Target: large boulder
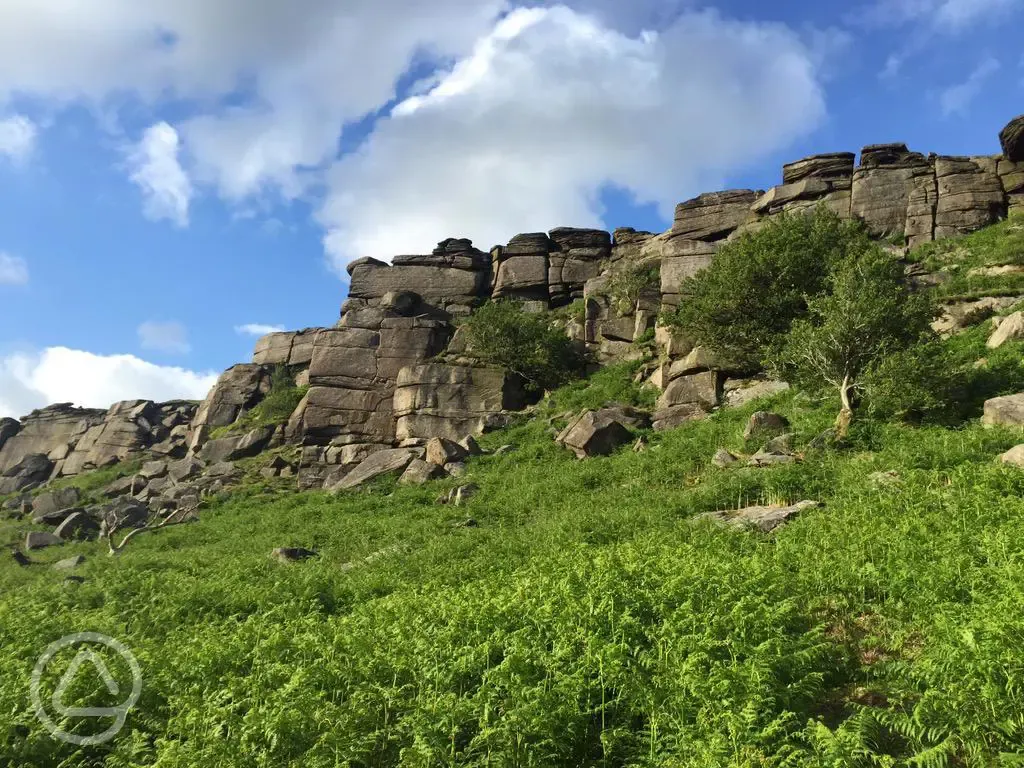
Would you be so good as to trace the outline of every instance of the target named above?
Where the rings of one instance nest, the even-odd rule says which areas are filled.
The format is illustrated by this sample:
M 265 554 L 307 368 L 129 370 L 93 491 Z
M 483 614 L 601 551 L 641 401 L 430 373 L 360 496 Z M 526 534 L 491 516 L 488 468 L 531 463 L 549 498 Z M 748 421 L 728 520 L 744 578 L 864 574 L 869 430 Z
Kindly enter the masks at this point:
M 39 494 L 32 500 L 32 511 L 34 516 L 44 516 L 74 507 L 81 501 L 81 492 L 76 487 L 68 487 Z
M 17 420 L 10 418 L 2 418 L 0 421 L 0 449 L 2 449 L 7 440 L 15 435 L 20 431 L 21 425 Z
M 493 296 L 497 298 L 511 297 L 525 300 L 542 301 L 546 307 L 549 300 L 549 274 L 551 267 L 548 254 L 558 248 L 546 233 L 525 233 L 514 236 L 506 246 L 497 248 L 495 254 L 497 258 Z M 560 263 L 564 265 L 564 257 L 560 257 Z
M 771 437 L 784 433 L 789 428 L 789 422 L 783 415 L 765 411 L 757 411 L 750 416 L 743 435 L 745 440 L 760 439 Z
M 417 452 L 411 449 L 400 448 L 380 451 L 373 454 L 364 460 L 350 472 L 335 486 L 335 490 L 355 488 L 384 475 L 404 472 L 409 465 L 418 457 Z
M 433 480 L 443 478 L 448 474 L 444 467 L 435 463 L 418 459 L 414 459 L 408 466 L 399 479 L 400 484 L 409 485 L 423 485 Z
M 558 443 L 573 451 L 578 458 L 582 459 L 587 457 L 612 454 L 619 447 L 631 441 L 633 436 L 630 430 L 623 422 L 621 413 L 614 409 L 595 411 L 585 411 L 571 421 L 555 439 Z
M 76 512 L 65 519 L 56 529 L 53 533 L 62 540 L 87 540 L 94 539 L 99 535 L 100 529 L 99 523 L 84 512 Z
M 29 454 L 16 464 L 4 472 L 0 480 L 0 495 L 12 494 L 24 490 L 29 490 L 48 480 L 53 469 L 53 462 L 42 454 Z
M 717 371 L 705 371 L 698 373 L 693 373 L 681 376 L 671 381 L 665 389 L 658 401 L 658 408 L 661 410 L 677 406 L 696 404 L 708 410 L 718 406 L 722 397 L 723 375 Z
M 985 401 L 982 419 L 982 425 L 991 426 L 1024 427 L 1024 392 L 1012 395 L 1004 396 Z
M 1000 347 L 1009 341 L 1018 341 L 1024 339 L 1024 312 L 1017 311 L 1001 319 L 994 331 L 989 338 L 986 345 L 989 349 L 995 349 Z
M 1016 162 L 1024 162 L 1024 115 L 1020 115 L 1009 122 L 1001 131 L 999 137 L 1003 155 L 1008 160 Z
M 200 458 L 204 461 L 214 464 L 221 462 L 229 462 L 258 455 L 270 444 L 275 432 L 275 427 L 267 426 L 253 430 L 241 436 L 228 437 L 211 440 L 204 445 L 200 453 Z
M 258 404 L 270 390 L 271 382 L 270 369 L 266 366 L 251 364 L 239 364 L 230 368 L 222 374 L 199 408 L 192 425 L 194 430 L 204 426 L 211 428 L 232 425 L 241 414 Z

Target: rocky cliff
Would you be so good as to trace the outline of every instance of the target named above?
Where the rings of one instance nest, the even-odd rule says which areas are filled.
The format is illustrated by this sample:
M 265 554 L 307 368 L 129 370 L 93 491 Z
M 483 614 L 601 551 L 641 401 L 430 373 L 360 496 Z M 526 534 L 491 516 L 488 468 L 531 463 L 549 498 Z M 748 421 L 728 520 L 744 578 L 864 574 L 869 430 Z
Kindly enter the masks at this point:
M 429 255 L 397 255 L 390 264 L 365 258 L 349 265 L 350 289 L 336 326 L 267 335 L 257 343 L 252 361 L 226 370 L 203 403 L 119 402 L 106 411 L 52 405 L 18 420 L 0 420 L 0 494 L 24 490 L 49 480 L 131 459 L 194 459 L 209 462 L 249 455 L 286 442 L 302 445 L 302 483 L 308 487 L 335 482 L 359 462 L 384 449 L 422 446 L 430 437 L 457 440 L 482 431 L 528 403 L 520 381 L 504 370 L 479 366 L 462 354 L 454 322 L 490 298 L 513 298 L 535 312 L 580 302 L 581 311 L 567 331 L 606 360 L 630 355 L 634 339 L 654 329 L 659 309 L 679 304 L 681 281 L 709 264 L 720 245 L 755 229 L 780 213 L 805 211 L 823 202 L 844 219 L 860 219 L 871 233 L 900 249 L 976 230 L 1024 209 L 1024 117 L 1020 116 L 1001 131 L 1001 155 L 953 157 L 913 152 L 902 144 L 870 145 L 860 151 L 815 155 L 783 166 L 781 184 L 769 190 L 729 190 L 705 194 L 678 204 L 671 229 L 661 233 L 564 228 L 519 235 L 485 253 L 464 238 L 443 240 Z M 650 377 L 663 391 L 655 426 L 668 427 L 705 414 L 726 400 L 736 401 L 776 384 L 731 378 L 702 352 L 659 329 L 657 336 L 666 360 Z M 306 393 L 286 424 L 236 435 L 218 436 L 261 402 L 271 390 L 272 371 L 283 366 Z M 610 281 L 628 264 L 653 268 L 657 280 L 624 311 L 607 289 Z

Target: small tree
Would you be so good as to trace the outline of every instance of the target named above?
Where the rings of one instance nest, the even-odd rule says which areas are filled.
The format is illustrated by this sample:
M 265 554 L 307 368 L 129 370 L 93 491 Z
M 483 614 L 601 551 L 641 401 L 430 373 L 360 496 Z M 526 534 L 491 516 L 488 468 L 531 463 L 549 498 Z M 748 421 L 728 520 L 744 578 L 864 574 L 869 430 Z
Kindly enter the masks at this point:
M 849 260 L 874 246 L 860 223 L 844 221 L 831 210 L 820 204 L 812 213 L 773 216 L 762 228 L 723 245 L 708 268 L 685 280 L 681 287 L 682 300 L 678 311 L 664 318 L 667 323 L 682 328 L 697 343 L 712 349 L 720 359 L 741 370 L 754 370 L 761 366 L 766 350 L 778 344 L 795 319 L 807 316 L 809 298 L 824 292 L 832 265 Z
M 808 300 L 808 316 L 794 322 L 789 335 L 770 357 L 770 366 L 789 380 L 810 389 L 832 387 L 839 395 L 841 407 L 836 423 L 836 434 L 840 439 L 847 433 L 862 386 L 862 378 L 868 370 L 886 357 L 907 350 L 928 339 L 931 333 L 930 322 L 936 315 L 933 303 L 926 296 L 909 292 L 904 284 L 902 266 L 878 247 L 871 247 L 853 258 L 838 263 L 828 281 L 830 293 Z
M 636 313 L 645 292 L 655 287 L 660 277 L 660 266 L 656 264 L 640 262 L 628 262 L 619 265 L 612 269 L 606 285 L 606 292 L 613 304 L 614 309 L 620 316 L 624 316 Z
M 549 313 L 528 313 L 515 301 L 504 300 L 486 303 L 472 314 L 463 325 L 469 353 L 486 363 L 498 365 L 522 376 L 530 389 L 539 390 L 553 389 L 568 381 L 583 370 L 586 361 L 577 346 Z

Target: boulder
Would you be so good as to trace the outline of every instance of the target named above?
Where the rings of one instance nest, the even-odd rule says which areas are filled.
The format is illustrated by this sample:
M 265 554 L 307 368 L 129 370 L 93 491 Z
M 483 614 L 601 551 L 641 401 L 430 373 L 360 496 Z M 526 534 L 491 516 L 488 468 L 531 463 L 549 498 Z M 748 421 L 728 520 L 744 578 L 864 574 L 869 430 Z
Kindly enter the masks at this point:
M 168 472 L 168 476 L 175 482 L 184 482 L 197 477 L 201 475 L 204 467 L 203 463 L 194 458 L 188 457 L 175 462 L 169 465 Z
M 142 491 L 147 486 L 147 481 L 138 475 L 132 475 L 119 478 L 106 486 L 102 491 L 102 495 L 108 498 L 114 498 L 127 495 L 134 495 Z
M 234 461 L 255 456 L 262 452 L 270 444 L 275 432 L 275 427 L 267 426 L 250 431 L 241 437 L 228 437 L 211 440 L 204 445 L 200 452 L 201 459 L 211 463 Z
M 451 462 L 460 461 L 467 457 L 468 451 L 459 444 L 448 439 L 439 437 L 430 439 L 426 446 L 426 461 L 432 464 L 442 467 Z
M 549 297 L 548 279 L 550 270 L 549 253 L 559 249 L 546 233 L 527 233 L 514 236 L 506 246 L 496 249 L 497 263 L 493 293 L 494 298 L 512 297 L 521 299 L 543 301 L 546 307 Z
M 66 519 L 77 513 L 85 511 L 79 507 L 70 507 L 65 509 L 49 511 L 44 513 L 34 515 L 32 519 L 33 524 L 40 525 L 48 525 L 56 527 L 63 523 Z
M 1001 463 L 1013 466 L 1020 468 L 1024 468 L 1024 443 L 1014 447 L 999 457 Z
M 150 461 L 143 464 L 139 472 L 140 476 L 148 480 L 152 480 L 165 477 L 168 473 L 169 465 L 167 461 L 158 460 L 156 461 Z
M 768 440 L 763 450 L 764 453 L 780 455 L 789 454 L 793 451 L 796 436 L 790 433 L 785 433 Z
M 758 452 L 751 456 L 747 463 L 748 466 L 762 468 L 784 465 L 796 463 L 798 458 L 787 452 L 774 452 L 767 449 Z
M 743 434 L 745 440 L 769 437 L 782 433 L 790 426 L 788 420 L 782 415 L 765 411 L 756 411 L 749 419 Z
M 1024 162 L 1024 115 L 1020 115 L 1009 122 L 1000 132 L 999 137 L 1003 155 L 1007 160 L 1015 162 Z
M 1018 341 L 1024 339 L 1024 312 L 1017 311 L 1000 320 L 996 328 L 987 341 L 986 346 L 990 349 L 995 349 L 1000 347 L 1008 341 Z
M 698 403 L 691 403 L 675 406 L 671 406 L 658 409 L 654 415 L 653 427 L 655 431 L 664 431 L 678 428 L 688 423 L 705 419 L 709 416 L 709 411 L 702 405 Z
M 63 540 L 87 540 L 94 539 L 99 535 L 100 525 L 94 519 L 80 510 L 71 515 L 54 530 L 56 536 Z
M 107 530 L 144 527 L 151 516 L 151 511 L 145 503 L 133 498 L 121 498 L 101 508 L 100 517 L 102 524 Z
M 658 409 L 663 410 L 674 406 L 695 404 L 709 410 L 717 406 L 721 402 L 723 377 L 718 371 L 706 371 L 706 372 L 691 374 L 678 377 L 671 381 L 658 400 Z
M 1024 392 L 1012 395 L 1004 396 L 985 401 L 981 423 L 986 426 L 1024 427 Z
M 483 450 L 473 436 L 468 436 L 457 442 L 457 444 L 465 451 L 465 456 L 477 456 L 482 454 Z
M 739 459 L 732 453 L 725 449 L 718 449 L 715 453 L 712 459 L 712 464 L 717 467 L 722 468 L 727 468 L 735 465 L 739 463 Z
M 400 483 L 406 485 L 423 485 L 433 480 L 444 478 L 448 474 L 443 466 L 431 462 L 418 459 L 414 459 L 408 466 L 399 479 Z
M 54 464 L 45 454 L 29 454 L 5 471 L 0 479 L 0 495 L 12 494 L 24 490 L 31 490 L 47 480 L 50 477 Z
M 32 502 L 32 511 L 35 516 L 44 516 L 73 507 L 78 504 L 81 499 L 81 492 L 76 487 L 68 487 L 43 493 L 35 497 Z
M 291 367 L 308 366 L 311 359 L 314 337 L 324 328 L 308 328 L 300 331 L 290 332 L 277 332 L 268 334 L 262 337 L 257 341 L 252 359 L 252 363 L 260 366 L 283 365 Z
M 366 458 L 337 484 L 336 490 L 355 488 L 384 475 L 404 472 L 407 467 L 417 458 L 417 452 L 411 449 L 399 448 L 379 451 Z
M 87 560 L 83 555 L 76 555 L 71 557 L 58 561 L 51 566 L 51 569 L 59 571 L 71 570 L 80 566 Z
M 796 504 L 784 506 L 757 506 L 736 510 L 721 511 L 705 513 L 694 519 L 708 520 L 717 524 L 738 529 L 752 528 L 763 533 L 770 533 L 791 520 L 804 511 L 810 509 L 819 508 L 823 506 L 820 502 L 812 501 L 802 501 Z
M 616 411 L 602 411 L 585 411 L 570 422 L 564 430 L 556 437 L 556 441 L 574 452 L 578 458 L 582 459 L 587 457 L 611 454 L 619 447 L 632 441 L 633 436 L 628 427 L 619 420 Z
M 33 531 L 26 534 L 25 545 L 25 549 L 30 550 L 42 549 L 52 546 L 59 546 L 65 542 L 53 533 Z
M 790 390 L 790 385 L 784 381 L 744 379 L 727 379 L 723 386 L 723 396 L 725 404 L 731 407 L 739 407 L 760 398 L 768 397 Z

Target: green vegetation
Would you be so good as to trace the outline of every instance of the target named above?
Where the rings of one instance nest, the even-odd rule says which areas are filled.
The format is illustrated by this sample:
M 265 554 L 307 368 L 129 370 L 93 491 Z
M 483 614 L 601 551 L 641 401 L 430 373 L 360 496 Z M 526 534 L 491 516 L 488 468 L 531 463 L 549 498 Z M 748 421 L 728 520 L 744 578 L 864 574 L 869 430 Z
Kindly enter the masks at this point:
M 908 258 L 923 265 L 928 270 L 942 275 L 944 279 L 935 289 L 936 296 L 945 299 L 961 298 L 965 299 L 986 296 L 1024 295 L 1024 215 L 1017 214 L 1002 222 L 962 237 L 946 239 L 922 245 L 912 251 Z M 1021 267 L 1020 271 L 991 271 L 998 267 Z
M 660 275 L 660 267 L 657 263 L 624 261 L 612 269 L 608 277 L 604 292 L 610 300 L 614 311 L 621 316 L 633 315 L 639 308 L 642 297 L 646 292 L 657 288 Z
M 676 311 L 663 318 L 668 324 L 683 328 L 700 344 L 716 351 L 720 358 L 740 369 L 755 370 L 760 367 L 767 351 L 781 343 L 794 321 L 807 316 L 808 299 L 824 292 L 832 267 L 876 247 L 859 224 L 841 221 L 836 213 L 820 205 L 812 214 L 783 215 L 773 218 L 761 229 L 727 243 L 719 250 L 711 267 L 684 281 L 680 291 L 686 298 Z
M 810 391 L 831 387 L 839 394 L 841 409 L 836 424 L 836 437 L 843 439 L 854 416 L 854 407 L 863 389 L 862 376 L 874 366 L 883 366 L 890 356 L 906 353 L 934 336 L 929 325 L 938 313 L 926 294 L 910 293 L 905 287 L 903 267 L 880 249 L 867 249 L 835 265 L 822 294 L 808 300 L 808 317 L 795 320 L 785 341 L 773 355 L 772 366 L 781 377 Z M 919 356 L 912 356 L 908 362 L 919 363 Z
M 504 300 L 487 302 L 462 323 L 470 353 L 485 363 L 501 366 L 521 376 L 530 388 L 537 391 L 554 389 L 582 373 L 586 360 L 576 344 L 567 337 L 557 318 L 548 313 L 528 313 L 515 301 Z
M 234 424 L 212 430 L 211 437 L 218 438 L 233 434 L 242 434 L 258 428 L 286 423 L 308 390 L 308 386 L 296 386 L 293 378 L 286 366 L 278 365 L 273 370 L 270 390 L 265 398 L 253 408 L 241 416 Z
M 486 449 L 512 444 L 514 451 L 471 458 L 467 476 L 409 488 L 383 478 L 366 492 L 296 494 L 292 482 L 258 477 L 259 458 L 246 461 L 248 482 L 239 492 L 206 500 L 199 523 L 138 538 L 119 558 L 107 558 L 99 544 L 79 542 L 32 555 L 44 563 L 84 553 L 83 584 L 67 583 L 62 572 L 0 560 L 0 765 L 128 768 L 406 766 L 693 766 L 697 768 L 980 768 L 1021 765 L 1023 752 L 1024 472 L 995 459 L 1023 439 L 1020 431 L 982 428 L 977 421 L 984 399 L 1024 390 L 1024 342 L 987 351 L 988 321 L 947 341 L 919 343 L 925 310 L 893 295 L 894 266 L 860 245 L 802 306 L 753 296 L 794 326 L 789 350 L 826 349 L 828 360 L 849 362 L 848 324 L 871 354 L 854 360 L 867 418 L 855 420 L 841 450 L 807 447 L 834 420 L 836 395 L 810 387 L 721 412 L 672 432 L 646 434 L 647 449 L 578 461 L 551 436 L 572 413 L 614 402 L 651 407 L 655 393 L 637 382 L 642 362 L 612 366 L 544 395 L 528 419 L 480 439 Z M 32 667 L 49 642 L 77 631 L 103 632 L 124 642 L 140 660 L 143 694 L 119 735 L 103 746 L 77 747 L 53 741 L 28 706 Z M 802 461 L 770 468 L 715 468 L 709 460 L 719 447 L 741 454 L 759 448 L 741 436 L 751 412 L 768 408 L 788 417 Z M 542 372 L 555 362 L 544 350 L 551 319 L 497 303 L 484 308 L 473 342 L 497 339 L 495 355 L 520 347 Z M 824 502 L 770 536 L 726 530 L 693 519 L 702 512 L 806 499 Z M 270 549 L 283 546 L 316 548 L 320 557 L 288 566 L 271 560 Z M 439 506 L 437 496 L 464 482 L 480 486 L 463 507 Z M 110 704 L 91 689 L 76 687 L 67 706 Z M 824 368 L 802 370 L 804 378 L 828 379 Z M 781 330 L 746 343 L 784 340 Z M 96 725 L 77 720 L 73 728 L 92 733 Z
M 828 405 L 794 395 L 719 414 L 675 432 L 649 436 L 650 449 L 579 462 L 553 443 L 543 418 L 485 437 L 485 446 L 514 443 L 517 451 L 471 461 L 469 479 L 482 489 L 463 509 L 437 506 L 434 498 L 454 480 L 411 489 L 383 480 L 368 494 L 295 493 L 268 482 L 209 505 L 198 524 L 141 538 L 119 559 L 106 558 L 95 544 L 75 544 L 36 556 L 48 560 L 84 552 L 83 585 L 64 585 L 60 572 L 0 564 L 0 754 L 17 766 L 106 766 L 566 765 L 818 766 L 993 765 L 1024 748 L 1019 619 L 1024 603 L 1024 473 L 992 462 L 1020 436 L 972 426 L 959 430 L 857 422 L 846 451 L 809 454 L 802 464 L 765 470 L 717 470 L 707 460 L 718 446 L 743 451 L 742 427 L 751 410 L 768 405 L 790 417 L 801 443 L 821 431 L 831 418 Z M 72 631 L 102 631 L 128 643 L 144 669 L 143 697 L 123 732 L 106 746 L 74 747 L 52 741 L 26 707 L 31 669 L 46 644 Z M 770 539 L 691 523 L 695 513 L 747 504 L 805 499 L 826 501 Z M 551 394 L 544 412 L 647 397 L 632 381 L 635 366 L 620 366 Z M 317 548 L 320 558 L 286 567 L 269 559 L 270 548 L 291 545 Z M 349 570 L 340 567 L 392 546 L 395 553 Z M 870 474 L 898 470 L 900 484 L 874 485 Z M 467 516 L 479 521 L 476 528 L 452 527 Z

